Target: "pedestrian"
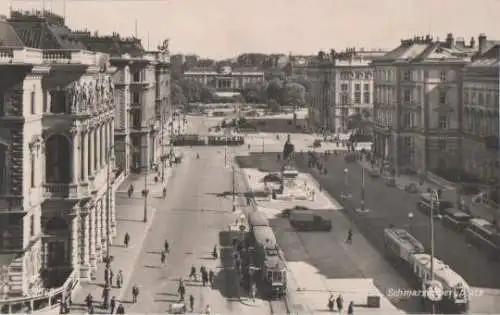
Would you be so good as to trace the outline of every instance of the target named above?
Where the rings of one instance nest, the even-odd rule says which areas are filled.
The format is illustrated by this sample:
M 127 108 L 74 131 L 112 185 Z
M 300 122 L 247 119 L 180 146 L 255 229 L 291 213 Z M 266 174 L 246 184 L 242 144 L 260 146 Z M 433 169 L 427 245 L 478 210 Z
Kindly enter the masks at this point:
M 166 240 L 165 239 L 164 245 L 164 249 L 166 253 L 169 253 L 169 242 Z
M 162 191 L 163 197 L 163 199 L 166 199 L 166 195 L 167 191 L 166 187 L 163 187 Z
M 109 298 L 110 288 L 107 283 L 103 289 L 102 293 L 102 297 L 103 301 L 102 306 L 105 310 L 106 309 L 109 307 Z
M 209 304 L 207 304 L 205 308 L 205 314 L 210 314 L 211 312 L 211 308 Z
M 122 304 L 118 305 L 116 312 L 116 314 L 125 314 L 125 312 L 124 308 Z
M 251 285 L 251 297 L 253 302 L 255 302 L 255 298 L 257 289 L 256 290 L 256 285 L 257 284 L 253 283 Z
M 105 268 L 104 271 L 104 276 L 105 284 L 108 284 L 109 279 L 110 275 L 110 270 L 109 268 Z
M 166 256 L 165 251 L 162 251 L 161 254 L 161 264 L 163 265 L 165 264 Z
M 194 297 L 192 294 L 189 296 L 190 310 L 192 313 L 194 310 Z
M 334 307 L 335 299 L 332 293 L 329 298 L 327 306 L 328 306 L 329 311 L 333 312 L 334 311 Z
M 89 314 L 93 304 L 93 297 L 90 292 L 86 297 L 85 300 L 85 302 L 87 306 L 87 308 L 89 312 Z
M 340 314 L 342 312 L 343 308 L 343 299 L 342 295 L 338 295 L 337 299 L 336 300 L 337 308 Z
M 178 289 L 178 293 L 180 297 L 180 300 L 183 301 L 184 301 L 185 293 L 185 288 L 183 284 L 180 284 Z
M 133 297 L 132 301 L 133 303 L 137 303 L 139 293 L 139 289 L 137 285 L 135 283 L 132 289 L 132 297 Z
M 114 273 L 112 269 L 110 267 L 109 278 L 109 286 L 112 287 L 114 277 Z
M 352 241 L 353 233 L 351 228 L 350 227 L 347 234 L 346 243 L 348 244 L 352 244 Z
M 196 277 L 196 269 L 193 265 L 191 268 L 191 270 L 189 275 L 189 279 L 192 280 L 196 281 L 197 280 Z
M 208 282 L 208 274 L 206 270 L 204 269 L 202 273 L 202 285 L 205 286 L 206 286 L 206 285 Z
M 122 288 L 121 287 L 123 283 L 123 273 L 121 269 L 120 269 L 116 277 L 116 284 L 118 288 Z
M 129 236 L 128 232 L 126 232 L 124 238 L 124 245 L 127 249 L 128 248 L 130 240 L 130 234 Z
M 352 300 L 349 304 L 347 312 L 348 315 L 353 315 L 354 312 L 353 307 L 354 305 Z
M 116 306 L 116 298 L 117 297 L 113 296 L 110 301 L 110 313 L 113 314 L 115 310 Z
M 128 196 L 130 199 L 134 191 L 134 188 L 132 184 L 129 186 L 128 192 Z
M 214 273 L 213 270 L 210 270 L 209 273 L 209 282 L 212 287 L 213 285 L 214 277 Z

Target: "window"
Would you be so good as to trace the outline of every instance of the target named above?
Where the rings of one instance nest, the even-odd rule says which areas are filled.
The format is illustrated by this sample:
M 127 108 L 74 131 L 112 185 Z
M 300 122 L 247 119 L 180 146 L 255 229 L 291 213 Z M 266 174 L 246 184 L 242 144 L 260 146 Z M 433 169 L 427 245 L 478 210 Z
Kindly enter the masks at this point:
M 500 106 L 499 94 L 496 94 L 495 97 L 494 107 Z
M 361 90 L 361 84 L 355 84 L 355 91 L 357 92 Z
M 349 72 L 343 71 L 340 75 L 341 79 L 349 79 L 350 77 L 350 76 Z
M 32 238 L 35 234 L 35 217 L 36 216 L 32 215 L 30 217 L 30 235 Z
M 140 94 L 137 92 L 133 92 L 133 101 L 131 101 L 135 104 L 139 104 L 140 102 Z
M 404 112 L 402 118 L 402 122 L 403 128 L 407 129 L 414 128 L 415 126 L 415 114 L 414 112 L 406 111 L 408 112 Z
M 403 96 L 404 102 L 411 102 L 412 100 L 411 89 L 404 89 L 403 92 Z
M 53 113 L 64 113 L 66 110 L 66 92 L 61 90 L 54 90 L 56 91 L 51 91 L 51 99 L 50 112 Z
M 363 79 L 363 73 L 361 72 L 356 72 L 356 79 L 359 80 Z
M 471 105 L 477 105 L 477 94 L 476 92 L 472 92 L 471 95 Z
M 36 165 L 36 157 L 34 153 L 32 153 L 30 157 L 31 158 L 30 165 L 31 163 L 30 176 L 30 187 L 32 188 L 36 187 L 36 183 L 35 182 L 36 178 L 35 173 Z
M 485 106 L 489 107 L 491 104 L 491 94 L 489 93 L 488 92 L 485 96 Z
M 133 73 L 133 80 L 131 81 L 136 82 L 140 82 L 141 80 L 141 78 L 140 71 L 137 71 Z
M 411 79 L 411 72 L 409 70 L 405 70 L 403 73 L 403 80 L 406 81 L 410 81 Z
M 35 101 L 35 91 L 32 91 L 30 94 L 30 110 L 31 114 L 36 114 Z
M 5 98 L 4 94 L 0 92 L 0 117 L 6 116 L 5 115 Z
M 341 85 L 341 91 L 343 92 L 347 92 L 348 90 L 348 84 L 344 83 L 342 84 Z
M 346 106 L 349 102 L 349 99 L 347 94 L 342 94 L 341 97 L 341 104 L 346 104 Z
M 442 82 L 446 82 L 447 80 L 447 72 L 445 71 L 441 71 L 440 74 L 440 81 Z
M 369 91 L 365 91 L 363 95 L 364 99 L 363 100 L 365 104 L 369 104 L 371 100 L 370 99 L 370 93 Z
M 478 93 L 478 105 L 481 106 L 485 105 L 484 102 L 484 97 L 483 93 Z
M 463 103 L 467 105 L 468 103 L 469 105 L 469 94 L 466 90 L 463 95 Z
M 448 115 L 440 115 L 438 119 L 438 128 L 443 129 L 447 129 L 449 124 L 449 119 Z
M 365 79 L 367 79 L 367 80 L 372 78 L 372 73 L 370 72 L 365 72 Z
M 370 85 L 369 84 L 365 84 L 363 85 L 363 89 L 365 92 L 369 92 L 370 90 Z
M 441 150 L 446 150 L 446 139 L 442 138 L 440 139 L 438 139 L 438 148 Z
M 442 104 L 446 104 L 447 99 L 447 95 L 446 91 L 440 91 L 439 94 L 439 103 Z
M 356 91 L 354 94 L 354 103 L 357 104 L 361 104 L 361 92 Z

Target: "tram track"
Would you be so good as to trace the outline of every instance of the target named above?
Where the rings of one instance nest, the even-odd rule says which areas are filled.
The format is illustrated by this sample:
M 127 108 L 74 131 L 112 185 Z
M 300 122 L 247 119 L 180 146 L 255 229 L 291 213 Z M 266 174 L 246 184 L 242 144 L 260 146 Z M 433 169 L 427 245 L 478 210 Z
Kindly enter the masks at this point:
M 274 315 L 275 314 L 291 314 L 288 303 L 288 300 L 286 296 L 284 296 L 276 300 L 269 300 L 269 306 L 270 314 Z

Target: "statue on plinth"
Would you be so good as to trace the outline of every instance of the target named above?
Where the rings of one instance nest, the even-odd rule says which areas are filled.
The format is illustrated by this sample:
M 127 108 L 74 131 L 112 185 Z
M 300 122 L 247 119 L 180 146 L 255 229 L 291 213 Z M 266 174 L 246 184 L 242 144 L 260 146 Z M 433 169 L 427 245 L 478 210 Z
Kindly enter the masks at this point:
M 291 142 L 291 138 L 288 134 L 287 139 L 284 145 L 283 150 L 283 162 L 281 170 L 282 179 L 281 192 L 283 193 L 286 188 L 291 188 L 295 186 L 295 179 L 298 175 L 298 172 L 295 166 L 295 147 Z

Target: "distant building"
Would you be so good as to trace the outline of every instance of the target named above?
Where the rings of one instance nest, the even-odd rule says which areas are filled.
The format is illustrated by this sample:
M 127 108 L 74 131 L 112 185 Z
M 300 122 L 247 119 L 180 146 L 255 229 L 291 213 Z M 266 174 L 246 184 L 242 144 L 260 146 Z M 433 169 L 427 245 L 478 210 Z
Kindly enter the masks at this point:
M 373 60 L 383 55 L 383 51 L 362 51 L 351 48 L 339 53 L 332 50 L 329 54 L 321 53 L 316 57 L 303 62 L 302 68 L 307 72 L 306 77 L 310 81 L 309 104 L 309 128 L 327 133 L 347 132 L 349 119 L 355 115 L 361 115 L 368 119 L 372 116 L 373 94 L 373 76 L 370 64 Z M 300 77 L 294 71 L 293 78 Z
M 184 69 L 190 69 L 194 67 L 196 67 L 197 64 L 199 59 L 199 56 L 195 55 L 184 55 Z
M 247 84 L 260 83 L 265 81 L 264 72 L 251 69 L 237 69 L 233 70 L 230 66 L 223 66 L 216 68 L 192 69 L 188 71 L 185 71 L 183 75 L 185 79 L 193 80 L 213 88 L 217 91 L 224 92 L 238 91 L 244 88 Z
M 61 17 L 48 12 L 21 12 L 13 11 L 10 20 L 0 20 L 0 65 L 3 83 L 0 87 L 0 248 L 2 283 L 7 289 L 7 300 L 2 301 L 2 312 L 34 312 L 48 304 L 52 296 L 46 293 L 45 288 L 58 288 L 58 293 L 71 289 L 79 278 L 89 279 L 106 256 L 107 248 L 116 232 L 116 221 L 114 195 L 115 187 L 119 178 L 111 159 L 114 142 L 114 128 L 115 86 L 111 78 L 116 70 L 110 63 L 108 54 L 87 51 L 84 44 L 74 38 Z M 109 168 L 111 185 L 106 184 Z M 25 305 L 35 309 L 17 309 Z
M 463 108 L 462 119 L 462 130 L 463 164 L 464 170 L 468 177 L 476 178 L 485 183 L 496 181 L 500 178 L 499 135 L 499 108 L 500 104 L 499 91 L 500 42 L 494 43 L 487 41 L 486 36 L 480 34 L 479 39 L 478 56 L 462 70 L 462 104 Z

